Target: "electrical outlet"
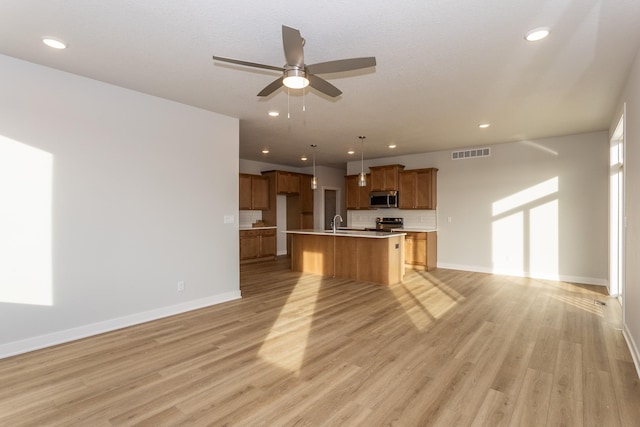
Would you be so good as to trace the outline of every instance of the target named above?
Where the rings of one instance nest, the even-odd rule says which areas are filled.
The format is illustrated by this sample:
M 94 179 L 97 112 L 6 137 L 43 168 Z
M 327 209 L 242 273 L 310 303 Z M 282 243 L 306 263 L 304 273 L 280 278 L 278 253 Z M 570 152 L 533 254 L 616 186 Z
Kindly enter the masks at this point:
M 184 291 L 185 285 L 184 281 L 179 281 L 177 284 L 177 291 L 180 292 Z

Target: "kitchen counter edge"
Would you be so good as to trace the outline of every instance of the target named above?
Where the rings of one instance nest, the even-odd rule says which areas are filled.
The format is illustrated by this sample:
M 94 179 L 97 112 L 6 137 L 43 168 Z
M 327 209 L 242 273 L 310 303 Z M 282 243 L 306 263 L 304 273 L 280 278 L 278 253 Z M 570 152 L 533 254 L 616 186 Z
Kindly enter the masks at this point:
M 329 230 L 330 231 L 319 229 L 301 229 L 299 230 L 290 230 L 282 231 L 288 234 L 298 234 L 317 235 L 341 237 L 377 238 L 389 238 L 406 235 L 406 233 L 398 232 L 391 233 L 389 232 L 365 231 L 361 230 L 339 230 L 335 233 Z
M 239 227 L 239 231 L 262 230 L 267 229 L 277 229 L 277 226 L 262 226 L 260 227 Z

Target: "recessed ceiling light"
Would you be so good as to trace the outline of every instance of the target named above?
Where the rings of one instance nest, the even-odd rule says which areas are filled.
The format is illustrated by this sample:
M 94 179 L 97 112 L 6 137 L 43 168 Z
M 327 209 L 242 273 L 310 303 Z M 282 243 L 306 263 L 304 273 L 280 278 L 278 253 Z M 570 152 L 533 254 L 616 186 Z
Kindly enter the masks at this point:
M 307 156 L 302 156 L 301 159 L 303 161 L 307 161 L 308 160 Z
M 388 145 L 388 148 L 393 149 L 397 147 L 396 144 L 392 144 Z
M 269 150 L 267 149 L 263 149 L 262 152 L 264 154 L 268 154 L 269 152 Z
M 526 33 L 525 38 L 528 41 L 538 41 L 543 39 L 547 37 L 550 33 L 550 29 L 546 27 L 541 27 L 530 30 Z
M 350 155 L 352 155 L 356 152 L 353 150 L 349 150 L 348 153 Z
M 490 125 L 489 123 L 480 123 L 482 124 L 478 124 L 478 127 L 482 129 L 485 129 L 491 126 Z
M 279 116 L 279 112 L 277 111 L 269 111 L 268 114 L 269 116 L 274 117 L 275 117 Z
M 67 47 L 65 43 L 60 40 L 54 38 L 48 37 L 43 37 L 42 39 L 43 43 L 52 48 L 57 49 L 64 49 Z

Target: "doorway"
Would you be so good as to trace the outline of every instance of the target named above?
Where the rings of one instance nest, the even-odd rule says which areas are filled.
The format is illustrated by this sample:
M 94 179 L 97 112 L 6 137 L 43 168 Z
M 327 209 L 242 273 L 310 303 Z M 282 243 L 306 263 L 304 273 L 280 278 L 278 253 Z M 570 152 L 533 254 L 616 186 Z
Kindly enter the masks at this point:
M 332 220 L 336 214 L 340 213 L 339 209 L 338 196 L 338 189 L 332 188 L 327 188 L 323 187 L 323 226 L 324 230 L 329 230 L 332 228 L 331 223 Z
M 625 149 L 624 139 L 625 115 L 624 111 L 613 134 L 610 141 L 610 202 L 610 222 L 609 267 L 610 272 L 609 283 L 610 281 L 609 293 L 613 296 L 617 296 L 621 303 L 623 303 L 624 297 L 624 287 L 625 277 L 624 273 L 625 265 L 625 207 L 624 205 L 625 195 L 624 157 Z

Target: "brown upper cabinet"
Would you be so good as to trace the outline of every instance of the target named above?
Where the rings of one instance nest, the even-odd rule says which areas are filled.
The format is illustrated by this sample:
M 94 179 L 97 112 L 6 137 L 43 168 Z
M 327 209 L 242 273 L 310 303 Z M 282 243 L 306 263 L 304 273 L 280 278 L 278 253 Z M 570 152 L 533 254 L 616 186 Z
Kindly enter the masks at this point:
M 263 176 L 246 174 L 239 174 L 239 210 L 265 210 L 269 209 L 269 179 Z
M 370 201 L 369 197 L 371 190 L 371 176 L 367 173 L 367 185 L 361 188 L 358 184 L 359 175 L 351 175 L 345 177 L 346 203 L 346 209 L 350 210 L 363 209 L 370 209 Z
M 314 191 L 311 187 L 312 175 L 300 174 L 300 189 L 301 209 L 301 213 L 304 214 L 313 213 L 314 203 Z
M 280 171 L 276 171 L 276 194 L 296 194 L 300 193 L 300 174 L 290 172 Z
M 424 169 L 409 170 L 399 172 L 399 209 L 423 209 L 432 210 L 437 208 L 437 168 L 426 168 Z
M 285 171 L 275 170 L 261 172 L 269 180 L 270 186 L 269 198 L 270 202 L 270 208 L 262 212 L 262 218 L 265 223 L 272 225 L 278 224 L 277 199 L 277 195 L 286 195 L 286 228 L 289 230 L 304 228 L 313 228 L 314 220 L 314 190 L 311 189 L 311 175 Z M 289 242 L 290 237 L 286 238 Z
M 405 169 L 403 165 L 396 164 L 394 165 L 378 166 L 369 168 L 371 172 L 371 191 L 376 191 L 399 190 L 399 172 Z

